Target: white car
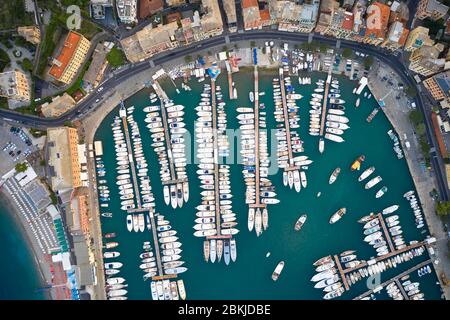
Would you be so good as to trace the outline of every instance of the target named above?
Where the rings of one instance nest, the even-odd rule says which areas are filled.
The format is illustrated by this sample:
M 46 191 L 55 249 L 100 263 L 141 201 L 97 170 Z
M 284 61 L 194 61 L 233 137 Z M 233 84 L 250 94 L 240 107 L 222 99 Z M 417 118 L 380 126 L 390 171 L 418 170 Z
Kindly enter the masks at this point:
M 101 92 L 103 89 L 103 87 L 100 87 L 98 90 L 98 92 Z
M 100 100 L 101 99 L 96 99 L 95 101 L 97 104 Z

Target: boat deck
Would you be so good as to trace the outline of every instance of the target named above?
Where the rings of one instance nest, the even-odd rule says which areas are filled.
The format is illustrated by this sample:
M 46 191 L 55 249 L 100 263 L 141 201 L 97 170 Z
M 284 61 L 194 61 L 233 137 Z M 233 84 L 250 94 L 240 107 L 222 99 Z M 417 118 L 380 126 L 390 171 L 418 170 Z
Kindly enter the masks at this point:
M 425 261 L 414 266 L 402 273 L 382 283 L 381 286 L 384 287 L 393 282 L 427 265 L 428 264 L 432 263 L 432 259 L 429 259 Z M 373 289 L 372 289 L 354 298 L 353 300 L 359 300 L 363 298 L 368 296 L 373 293 Z
M 128 151 L 128 155 L 130 166 L 132 177 L 137 206 L 138 209 L 142 208 L 141 203 L 139 187 L 138 182 L 135 165 L 134 164 L 133 150 L 130 137 L 128 126 L 127 117 L 123 115 L 122 119 L 124 130 L 126 141 Z M 121 103 L 122 107 L 124 107 L 124 104 L 122 100 Z

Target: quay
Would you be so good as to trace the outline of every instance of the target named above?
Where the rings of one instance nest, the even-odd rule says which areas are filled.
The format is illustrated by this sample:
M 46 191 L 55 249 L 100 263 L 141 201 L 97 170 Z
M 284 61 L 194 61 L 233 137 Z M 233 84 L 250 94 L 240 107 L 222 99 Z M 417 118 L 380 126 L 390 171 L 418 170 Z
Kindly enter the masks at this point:
M 412 267 L 404 272 L 382 283 L 382 284 L 379 285 L 384 288 L 384 287 L 393 282 L 427 265 L 428 264 L 432 263 L 432 259 L 429 259 L 425 261 L 416 265 L 417 266 Z M 361 300 L 362 298 L 366 297 L 371 294 L 372 294 L 375 288 L 374 288 L 354 298 L 353 300 Z M 377 288 L 379 287 L 378 285 Z
M 381 213 L 378 213 L 378 218 L 379 220 L 384 233 L 384 235 L 387 241 L 391 252 L 395 251 L 395 249 L 392 243 L 392 241 L 390 235 L 388 231 L 383 217 Z
M 141 208 L 141 202 L 137 176 L 136 171 L 136 169 L 134 165 L 133 152 L 131 141 L 128 128 L 127 117 L 123 100 L 121 100 L 121 110 L 120 115 L 122 119 L 124 130 L 126 141 L 128 151 L 128 155 L 132 177 L 134 189 L 136 197 L 137 209 Z
M 290 129 L 287 107 L 285 88 L 284 79 L 283 69 L 281 68 L 280 67 L 279 72 L 281 93 L 282 99 L 283 111 L 285 123 L 286 140 L 287 144 L 288 152 L 288 167 L 284 168 L 285 171 L 297 170 L 299 168 L 295 166 L 292 164 L 293 159 Z

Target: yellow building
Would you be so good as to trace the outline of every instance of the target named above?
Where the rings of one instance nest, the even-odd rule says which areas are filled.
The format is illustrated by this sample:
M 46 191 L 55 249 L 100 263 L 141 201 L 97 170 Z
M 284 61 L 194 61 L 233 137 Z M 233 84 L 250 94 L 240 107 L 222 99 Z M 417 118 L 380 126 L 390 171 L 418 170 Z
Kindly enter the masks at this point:
M 449 7 L 436 0 L 420 0 L 416 13 L 417 18 L 422 20 L 426 18 L 429 18 L 435 21 L 445 16 L 448 11 Z
M 45 103 L 41 105 L 41 110 L 42 114 L 46 117 L 57 117 L 67 112 L 73 108 L 76 104 L 75 100 L 68 94 L 66 92 L 61 96 L 57 96 L 49 103 Z
M 444 69 L 445 65 L 445 59 L 439 59 L 439 55 L 443 50 L 443 45 L 437 44 L 433 46 L 423 46 L 413 51 L 409 59 L 410 60 L 409 69 L 415 72 L 424 76 L 429 76 L 440 71 Z
M 450 103 L 450 69 L 449 71 L 443 72 L 435 75 L 423 81 L 425 87 L 436 101 L 440 101 L 445 100 Z
M 58 81 L 69 85 L 76 75 L 87 56 L 90 46 L 90 41 L 86 39 L 83 35 L 73 31 L 70 31 L 67 36 L 60 54 L 55 58 L 49 71 L 50 76 L 51 76 Z
M 435 42 L 430 38 L 429 33 L 429 29 L 421 26 L 419 26 L 410 31 L 410 32 L 406 41 L 404 48 L 405 51 L 413 51 L 423 46 L 423 45 L 432 46 Z
M 40 44 L 41 38 L 40 30 L 38 27 L 34 26 L 26 26 L 22 27 L 18 27 L 17 31 L 20 36 L 24 37 L 27 41 L 36 45 Z
M 53 191 L 58 192 L 68 191 L 81 186 L 80 170 L 80 166 L 78 154 L 78 135 L 76 129 L 67 127 L 58 127 L 56 128 L 51 128 L 47 130 L 48 162 L 50 168 L 51 180 L 51 184 Z
M 30 101 L 30 88 L 28 79 L 26 75 L 22 72 L 18 70 L 14 70 L 16 71 L 11 71 L 0 73 L 0 96 L 15 100 L 24 101 Z

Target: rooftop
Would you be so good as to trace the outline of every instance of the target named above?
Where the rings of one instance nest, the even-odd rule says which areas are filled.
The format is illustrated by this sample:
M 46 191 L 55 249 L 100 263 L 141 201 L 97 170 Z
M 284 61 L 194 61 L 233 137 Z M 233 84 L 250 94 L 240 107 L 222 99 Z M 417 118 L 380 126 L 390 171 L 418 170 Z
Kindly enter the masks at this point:
M 67 36 L 62 49 L 59 55 L 54 60 L 49 72 L 54 78 L 59 79 L 63 73 L 67 66 L 71 60 L 81 39 L 81 35 L 75 32 L 70 31 Z

